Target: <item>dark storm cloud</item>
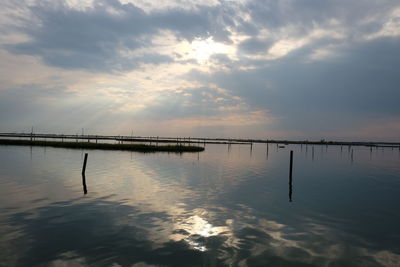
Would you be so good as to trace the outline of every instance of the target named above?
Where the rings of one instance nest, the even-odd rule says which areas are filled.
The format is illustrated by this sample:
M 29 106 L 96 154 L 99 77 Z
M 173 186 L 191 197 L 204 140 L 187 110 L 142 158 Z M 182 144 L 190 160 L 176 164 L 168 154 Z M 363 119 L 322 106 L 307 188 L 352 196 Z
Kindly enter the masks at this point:
M 72 9 L 61 3 L 41 2 L 29 8 L 33 18 L 17 29 L 30 36 L 31 40 L 26 42 L 6 46 L 10 52 L 15 53 L 40 56 L 47 64 L 63 68 L 74 69 L 88 69 L 94 71 L 127 70 L 136 68 L 142 63 L 166 63 L 173 60 L 167 55 L 150 54 L 142 57 L 135 56 L 131 57 L 119 54 L 121 50 L 132 51 L 136 49 L 152 46 L 151 37 L 163 30 L 169 30 L 173 32 L 180 38 L 191 40 L 196 37 L 205 37 L 213 34 L 216 38 L 228 40 L 227 33 L 223 27 L 219 27 L 211 18 L 215 17 L 217 11 L 207 7 L 200 8 L 195 11 L 190 11 L 175 9 L 152 13 L 147 13 L 132 4 L 123 4 L 115 1 L 96 1 L 93 7 L 83 10 Z

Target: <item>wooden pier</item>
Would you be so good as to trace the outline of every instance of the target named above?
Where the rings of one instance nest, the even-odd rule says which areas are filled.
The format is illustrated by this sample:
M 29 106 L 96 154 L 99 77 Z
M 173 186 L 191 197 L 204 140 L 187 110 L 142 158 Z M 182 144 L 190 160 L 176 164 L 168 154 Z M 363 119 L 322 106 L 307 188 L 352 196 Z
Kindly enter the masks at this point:
M 234 144 L 251 145 L 251 142 L 245 140 L 239 141 L 239 139 L 221 139 L 203 138 L 181 137 L 167 137 L 149 136 L 145 137 L 141 136 L 125 136 L 119 135 L 115 136 L 109 135 L 93 135 L 75 134 L 77 135 L 69 134 L 59 134 L 37 133 L 0 133 L 0 138 L 12 138 L 23 139 L 38 140 L 55 139 L 60 141 L 67 140 L 71 140 L 92 142 L 105 141 L 116 141 L 120 143 L 127 142 L 159 143 L 166 143 L 189 144 Z
M 34 133 L 0 133 L 0 138 L 11 138 L 31 140 L 38 140 L 55 139 L 62 142 L 65 140 L 71 140 L 92 142 L 107 141 L 115 141 L 122 144 L 125 142 L 133 142 L 150 143 L 154 144 L 161 143 L 190 144 L 230 144 L 251 145 L 254 143 L 263 143 L 270 144 L 268 143 L 287 145 L 291 144 L 312 145 L 358 146 L 377 147 L 385 147 L 400 148 L 400 142 L 358 142 L 336 141 L 325 141 L 323 140 L 319 141 L 299 140 L 295 141 L 285 140 L 259 139 L 249 139 L 227 138 L 214 138 L 192 137 L 170 137 L 148 136 L 142 136 L 104 135 L 64 134 Z

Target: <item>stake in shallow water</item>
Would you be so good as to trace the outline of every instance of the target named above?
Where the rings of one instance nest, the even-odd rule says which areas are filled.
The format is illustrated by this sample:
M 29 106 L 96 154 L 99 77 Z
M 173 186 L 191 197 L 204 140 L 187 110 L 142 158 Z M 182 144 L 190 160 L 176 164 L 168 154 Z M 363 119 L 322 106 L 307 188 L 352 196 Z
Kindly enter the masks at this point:
M 84 161 L 83 166 L 82 173 L 84 176 L 85 173 L 87 161 L 88 153 L 85 153 Z
M 84 194 L 87 194 L 87 190 L 86 181 L 85 175 L 86 174 L 82 173 L 82 180 L 83 190 Z
M 289 202 L 292 202 L 292 176 L 293 160 L 293 152 L 291 149 L 290 154 L 290 161 L 289 178 Z

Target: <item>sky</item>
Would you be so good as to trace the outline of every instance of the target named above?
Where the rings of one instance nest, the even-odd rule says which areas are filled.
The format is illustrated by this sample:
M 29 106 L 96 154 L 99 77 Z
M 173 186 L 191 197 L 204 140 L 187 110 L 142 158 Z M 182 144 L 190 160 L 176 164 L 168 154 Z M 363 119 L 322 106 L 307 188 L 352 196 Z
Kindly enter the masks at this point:
M 396 0 L 189 0 L 83 0 L 2 0 L 0 14 L 0 132 L 30 132 L 34 126 L 34 132 L 76 134 L 84 130 L 85 134 L 254 138 L 298 140 L 331 140 L 400 141 L 400 1 Z

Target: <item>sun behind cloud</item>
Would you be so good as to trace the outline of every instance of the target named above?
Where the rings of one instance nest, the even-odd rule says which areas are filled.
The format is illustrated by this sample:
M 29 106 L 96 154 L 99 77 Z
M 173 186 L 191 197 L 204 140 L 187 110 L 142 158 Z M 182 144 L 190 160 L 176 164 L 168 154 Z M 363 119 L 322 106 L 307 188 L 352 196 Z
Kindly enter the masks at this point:
M 190 57 L 196 59 L 198 63 L 203 64 L 207 62 L 212 55 L 217 54 L 229 54 L 233 48 L 227 45 L 220 43 L 214 41 L 212 36 L 206 39 L 198 38 L 194 39 L 191 43 L 191 50 Z

